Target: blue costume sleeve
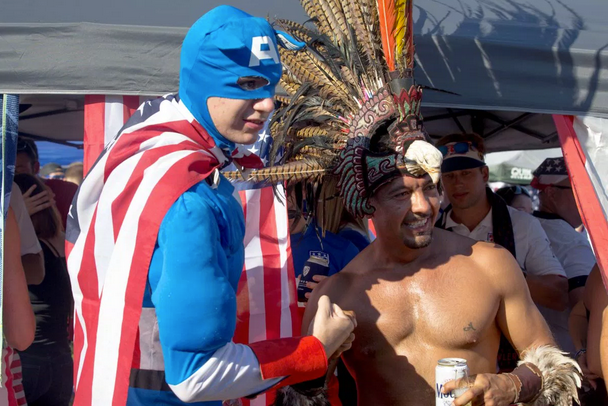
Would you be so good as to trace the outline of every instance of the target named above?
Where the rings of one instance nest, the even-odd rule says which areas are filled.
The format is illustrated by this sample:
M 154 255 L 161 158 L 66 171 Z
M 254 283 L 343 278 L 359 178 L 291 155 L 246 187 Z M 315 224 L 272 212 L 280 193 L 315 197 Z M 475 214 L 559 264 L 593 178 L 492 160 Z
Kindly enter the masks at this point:
M 250 347 L 231 343 L 236 323 L 236 288 L 241 269 L 234 267 L 242 267 L 242 234 L 237 233 L 233 235 L 220 228 L 230 226 L 230 212 L 227 216 L 220 208 L 221 201 L 215 200 L 213 192 L 208 192 L 209 196 L 202 196 L 191 189 L 179 198 L 170 209 L 163 220 L 159 233 L 156 250 L 150 268 L 149 279 L 152 292 L 152 302 L 156 311 L 165 366 L 166 381 L 180 399 L 186 402 L 231 399 L 254 393 L 272 386 L 277 380 L 262 380 L 258 362 Z M 231 248 L 240 243 L 240 251 L 231 254 Z M 233 256 L 241 254 L 241 259 L 234 262 Z M 241 241 L 228 241 L 239 237 Z

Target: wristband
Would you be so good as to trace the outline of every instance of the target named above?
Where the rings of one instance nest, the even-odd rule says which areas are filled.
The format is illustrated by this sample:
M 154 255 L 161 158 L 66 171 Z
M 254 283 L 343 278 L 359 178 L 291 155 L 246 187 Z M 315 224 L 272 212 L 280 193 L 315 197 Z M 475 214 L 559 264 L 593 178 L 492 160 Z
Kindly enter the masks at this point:
M 539 396 L 543 389 L 543 378 L 542 373 L 538 367 L 531 363 L 522 363 L 509 374 L 514 376 L 519 382 L 519 390 L 516 395 L 516 399 L 515 403 L 527 403 L 532 402 Z M 518 385 L 514 379 L 514 383 L 517 389 Z

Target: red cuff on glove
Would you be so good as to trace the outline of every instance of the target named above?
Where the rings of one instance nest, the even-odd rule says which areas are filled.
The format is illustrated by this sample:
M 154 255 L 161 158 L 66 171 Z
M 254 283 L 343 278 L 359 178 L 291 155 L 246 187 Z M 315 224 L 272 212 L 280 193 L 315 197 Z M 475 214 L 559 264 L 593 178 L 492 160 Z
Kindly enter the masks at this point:
M 276 388 L 319 378 L 327 372 L 328 363 L 324 348 L 321 342 L 316 338 L 312 336 L 306 336 L 264 341 L 254 343 L 249 345 L 255 354 L 260 364 L 261 374 L 263 379 L 271 379 L 285 376 L 287 377 L 274 387 Z

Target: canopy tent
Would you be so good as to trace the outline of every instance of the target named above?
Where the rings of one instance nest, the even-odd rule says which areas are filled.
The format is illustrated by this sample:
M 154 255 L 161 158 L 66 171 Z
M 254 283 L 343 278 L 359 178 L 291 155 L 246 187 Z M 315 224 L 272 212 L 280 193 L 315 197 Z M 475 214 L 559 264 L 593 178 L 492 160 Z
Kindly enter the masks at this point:
M 562 157 L 562 150 L 559 148 L 551 148 L 546 150 L 522 151 L 506 151 L 487 154 L 486 159 L 486 164 L 488 165 L 490 174 L 490 182 L 501 182 L 513 184 L 529 185 L 533 178 L 533 171 L 547 158 Z
M 608 117 L 608 30 L 601 21 L 608 12 L 608 3 L 591 0 L 580 0 L 570 5 L 558 0 L 417 0 L 415 4 L 415 25 L 417 53 L 417 79 L 423 85 L 452 92 L 459 95 L 429 90 L 425 92 L 423 112 L 431 135 L 437 137 L 446 133 L 472 130 L 488 138 L 489 151 L 554 147 L 559 145 L 556 130 L 549 114 L 592 114 L 598 117 Z M 52 7 L 42 0 L 21 1 L 7 0 L 0 15 L 0 93 L 21 93 L 21 103 L 33 105 L 21 117 L 21 131 L 36 136 L 59 140 L 82 140 L 84 94 L 159 95 L 177 90 L 180 45 L 187 28 L 201 15 L 221 1 L 179 3 L 179 7 L 159 0 L 129 1 L 110 0 L 105 2 L 66 0 L 54 2 Z M 254 14 L 305 21 L 306 16 L 297 0 L 262 0 L 255 2 L 232 0 L 232 4 Z M 59 118 L 40 114 L 44 112 L 60 113 Z
M 427 129 L 434 138 L 451 132 L 473 131 L 485 137 L 489 151 L 536 149 L 562 145 L 580 207 L 604 271 L 608 271 L 608 227 L 605 220 L 608 198 L 602 184 L 608 181 L 603 151 L 608 135 L 608 126 L 600 118 L 608 118 L 608 30 L 603 21 L 608 13 L 608 3 L 593 0 L 416 0 L 414 21 L 417 53 L 417 79 L 422 85 L 458 94 L 426 90 L 423 107 Z M 20 117 L 20 131 L 36 138 L 45 138 L 67 143 L 83 140 L 83 127 L 93 122 L 85 119 L 84 109 L 91 108 L 90 95 L 119 95 L 154 96 L 177 91 L 180 44 L 188 27 L 202 14 L 218 4 L 227 2 L 254 14 L 304 21 L 305 16 L 297 0 L 237 0 L 175 3 L 158 0 L 58 0 L 51 3 L 41 0 L 4 0 L 0 15 L 0 93 L 19 93 L 25 110 Z M 599 122 L 561 115 L 594 116 Z

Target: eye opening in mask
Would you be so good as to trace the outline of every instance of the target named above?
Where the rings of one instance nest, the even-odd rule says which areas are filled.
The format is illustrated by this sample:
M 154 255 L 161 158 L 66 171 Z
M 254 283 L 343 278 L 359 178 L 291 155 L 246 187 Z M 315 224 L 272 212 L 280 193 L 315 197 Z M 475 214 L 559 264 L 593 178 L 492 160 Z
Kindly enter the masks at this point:
M 251 91 L 259 89 L 269 85 L 269 80 L 265 78 L 257 76 L 247 76 L 241 77 L 237 80 L 237 85 L 242 89 L 246 91 Z

